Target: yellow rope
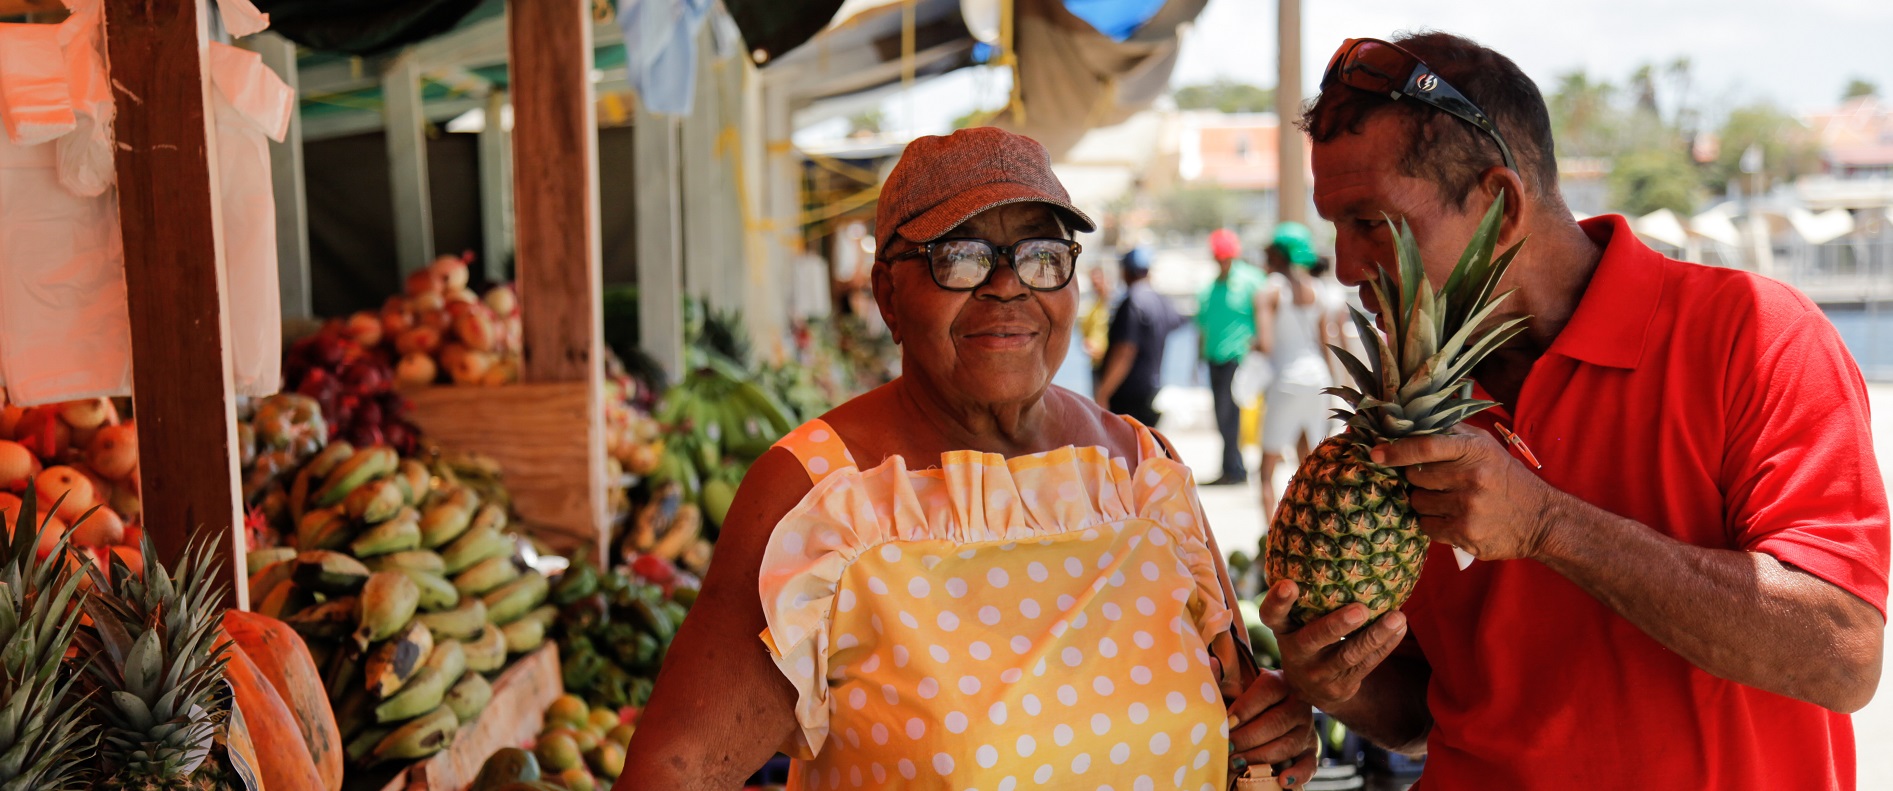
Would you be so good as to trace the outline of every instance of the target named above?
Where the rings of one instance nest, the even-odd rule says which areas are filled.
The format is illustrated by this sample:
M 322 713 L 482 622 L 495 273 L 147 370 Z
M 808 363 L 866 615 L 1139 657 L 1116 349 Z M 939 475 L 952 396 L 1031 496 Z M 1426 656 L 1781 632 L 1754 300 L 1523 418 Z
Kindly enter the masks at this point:
M 1015 49 L 1015 0 L 1001 0 L 1000 51 L 994 65 L 1012 70 L 1012 82 L 1007 104 L 1001 112 L 1012 112 L 1014 124 L 1022 126 L 1026 123 L 1026 109 L 1022 99 L 1021 75 Z

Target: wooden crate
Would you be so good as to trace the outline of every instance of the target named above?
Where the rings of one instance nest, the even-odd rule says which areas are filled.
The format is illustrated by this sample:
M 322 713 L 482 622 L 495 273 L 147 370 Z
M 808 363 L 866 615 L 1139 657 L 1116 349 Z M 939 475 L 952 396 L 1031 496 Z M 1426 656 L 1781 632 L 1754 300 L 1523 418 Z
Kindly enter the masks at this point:
M 581 546 L 593 548 L 594 557 L 606 557 L 602 544 L 609 536 L 603 441 L 601 420 L 592 418 L 599 401 L 584 382 L 519 384 L 493 387 L 443 386 L 402 391 L 414 406 L 409 416 L 425 436 L 444 450 L 468 451 L 490 456 L 500 464 L 518 516 L 528 524 L 534 536 L 556 550 L 570 551 Z
M 492 700 L 471 727 L 462 729 L 448 749 L 414 765 L 383 787 L 381 791 L 464 791 L 475 778 L 486 759 L 501 748 L 526 746 L 543 728 L 545 710 L 563 693 L 560 664 L 555 645 L 548 644 L 521 658 L 505 670 L 495 683 Z

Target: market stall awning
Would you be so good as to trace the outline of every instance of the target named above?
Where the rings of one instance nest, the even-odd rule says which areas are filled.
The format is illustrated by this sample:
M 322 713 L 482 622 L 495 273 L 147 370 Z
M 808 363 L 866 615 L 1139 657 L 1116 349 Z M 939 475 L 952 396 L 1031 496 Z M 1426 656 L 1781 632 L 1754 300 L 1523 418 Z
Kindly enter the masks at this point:
M 269 14 L 272 30 L 304 46 L 319 50 L 361 55 L 383 53 L 444 33 L 470 20 L 490 16 L 504 16 L 503 0 L 253 0 L 259 10 Z

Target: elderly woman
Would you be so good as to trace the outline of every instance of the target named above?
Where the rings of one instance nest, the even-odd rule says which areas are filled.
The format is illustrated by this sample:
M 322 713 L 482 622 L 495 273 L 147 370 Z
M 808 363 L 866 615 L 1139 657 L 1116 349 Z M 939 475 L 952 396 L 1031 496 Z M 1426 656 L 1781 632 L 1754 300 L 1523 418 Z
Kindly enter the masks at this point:
M 876 216 L 879 257 L 871 276 L 878 305 L 902 352 L 903 376 L 795 430 L 752 468 L 727 519 L 703 593 L 668 656 L 617 789 L 732 789 L 779 749 L 796 756 L 790 788 L 1151 788 L 1222 789 L 1252 768 L 1288 787 L 1307 782 L 1316 760 L 1310 709 L 1249 658 L 1223 566 L 1186 469 L 1152 430 L 1049 383 L 1069 344 L 1079 295 L 1071 282 L 1080 248 L 1070 236 L 1094 228 L 1052 174 L 1046 150 L 1030 139 L 990 128 L 914 140 L 886 182 Z

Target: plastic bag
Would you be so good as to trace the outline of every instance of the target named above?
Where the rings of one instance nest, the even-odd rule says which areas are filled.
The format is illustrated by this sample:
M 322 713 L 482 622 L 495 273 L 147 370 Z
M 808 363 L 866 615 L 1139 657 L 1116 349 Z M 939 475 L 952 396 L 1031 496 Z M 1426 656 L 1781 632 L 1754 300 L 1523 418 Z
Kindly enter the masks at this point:
M 1273 365 L 1266 356 L 1256 351 L 1249 351 L 1238 365 L 1231 384 L 1232 395 L 1238 406 L 1253 405 L 1274 381 Z

